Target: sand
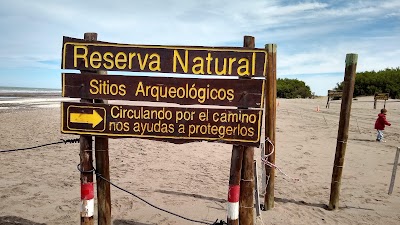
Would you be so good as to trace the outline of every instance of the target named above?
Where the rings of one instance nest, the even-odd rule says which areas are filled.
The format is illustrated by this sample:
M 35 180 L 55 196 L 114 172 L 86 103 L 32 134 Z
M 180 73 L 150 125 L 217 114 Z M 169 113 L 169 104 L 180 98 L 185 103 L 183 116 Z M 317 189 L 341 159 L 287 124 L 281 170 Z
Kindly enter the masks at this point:
M 262 212 L 262 220 L 267 224 L 400 224 L 400 179 L 398 175 L 392 196 L 387 194 L 392 171 L 395 152 L 400 140 L 400 101 L 388 100 L 386 107 L 388 111 L 387 119 L 394 125 L 385 129 L 386 144 L 375 142 L 376 135 L 373 126 L 379 110 L 383 106 L 383 102 L 378 102 L 378 109 L 373 110 L 373 97 L 363 97 L 353 101 L 348 143 L 345 161 L 340 199 L 340 210 L 330 211 L 324 209 L 329 201 L 330 187 L 335 150 L 340 108 L 340 101 L 333 101 L 329 109 L 325 109 L 326 97 L 315 99 L 278 99 L 277 113 L 276 163 L 289 177 L 277 171 L 275 183 L 275 207 L 271 210 Z M 227 144 L 204 142 L 199 142 L 180 145 L 141 139 L 127 138 L 129 139 L 110 139 L 109 150 L 112 182 L 130 191 L 160 207 L 193 219 L 211 223 L 218 219 L 226 220 L 226 206 L 231 152 L 232 146 Z M 80 175 L 76 168 L 79 161 L 79 144 L 58 144 L 31 150 L 5 153 L 0 153 L 0 224 L 63 224 L 79 224 L 80 216 Z M 4 150 L 34 146 L 79 137 L 60 133 L 60 117 L 59 98 L 45 96 L 46 101 L 36 101 L 26 97 L 24 102 L 0 103 L 0 150 Z M 112 187 L 111 191 L 113 224 L 119 225 L 182 224 L 195 224 L 150 207 L 132 196 Z M 256 157 L 259 163 L 260 149 L 255 148 Z M 299 182 L 290 178 L 299 178 Z M 320 111 L 315 111 L 319 105 Z M 262 224 L 258 218 L 257 224 Z

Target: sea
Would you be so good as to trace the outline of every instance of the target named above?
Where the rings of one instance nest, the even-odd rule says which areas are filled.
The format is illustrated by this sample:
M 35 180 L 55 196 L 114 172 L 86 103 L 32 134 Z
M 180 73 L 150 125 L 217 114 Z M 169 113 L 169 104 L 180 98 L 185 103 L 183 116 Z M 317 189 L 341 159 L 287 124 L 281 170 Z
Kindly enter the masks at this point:
M 38 88 L 18 87 L 8 87 L 0 86 L 0 110 L 9 109 L 34 108 L 48 108 L 59 107 L 61 102 L 64 98 L 61 97 L 61 90 L 59 89 Z
M 61 89 L 57 89 L 41 88 L 20 87 L 8 87 L 0 86 L 0 96 L 3 97 L 3 95 L 10 95 L 15 94 L 13 95 L 24 94 L 35 94 L 42 95 L 40 94 L 51 95 L 57 95 L 61 96 Z

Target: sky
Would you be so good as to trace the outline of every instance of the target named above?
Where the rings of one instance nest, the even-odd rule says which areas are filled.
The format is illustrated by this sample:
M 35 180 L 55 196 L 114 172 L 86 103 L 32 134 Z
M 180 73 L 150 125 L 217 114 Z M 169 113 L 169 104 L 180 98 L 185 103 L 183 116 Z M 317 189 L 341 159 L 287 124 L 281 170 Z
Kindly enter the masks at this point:
M 400 67 L 400 0 L 314 0 L 310 1 L 294 0 L 172 0 L 115 0 L 111 1 L 93 0 L 80 1 L 76 0 L 63 1 L 57 0 L 0 0 L 0 86 L 51 88 L 61 89 L 61 53 L 63 36 L 82 38 L 85 32 L 98 32 L 98 40 L 110 42 L 130 44 L 201 46 L 243 46 L 243 35 L 255 36 L 256 48 L 264 48 L 265 44 L 277 43 L 277 77 L 303 80 L 316 95 L 327 95 L 327 90 L 335 87 L 337 83 L 343 81 L 346 53 L 358 53 L 357 72 Z

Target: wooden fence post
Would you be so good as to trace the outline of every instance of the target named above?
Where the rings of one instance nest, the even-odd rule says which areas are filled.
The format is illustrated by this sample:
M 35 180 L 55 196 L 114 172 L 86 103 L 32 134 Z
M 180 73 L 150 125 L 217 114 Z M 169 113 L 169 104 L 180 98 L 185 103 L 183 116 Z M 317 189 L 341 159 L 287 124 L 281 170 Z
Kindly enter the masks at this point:
M 400 151 L 400 147 L 397 147 L 396 153 L 394 161 L 393 169 L 392 171 L 391 182 L 390 182 L 388 194 L 390 195 L 392 194 L 395 181 L 396 174 L 399 160 Z
M 276 60 L 277 44 L 267 44 L 266 46 L 268 54 L 268 60 L 267 79 L 265 87 L 266 98 L 265 101 L 265 138 L 269 138 L 274 146 L 272 146 L 270 142 L 265 142 L 265 155 L 272 154 L 268 157 L 267 161 L 275 165 L 275 159 L 276 147 L 275 143 L 276 119 L 276 97 L 277 93 L 276 88 Z M 265 210 L 271 210 L 274 206 L 274 189 L 275 173 L 275 169 L 265 164 L 266 176 L 267 183 L 266 186 L 266 193 L 264 197 L 264 204 Z M 271 154 L 271 153 L 274 148 L 274 152 Z
M 330 101 L 329 92 L 328 94 L 327 103 L 326 104 L 326 108 L 330 109 L 329 108 Z
M 80 163 L 81 177 L 80 175 L 81 183 L 81 225 L 94 225 L 94 219 L 93 217 L 94 213 L 94 195 L 93 176 L 93 172 L 86 172 L 88 171 L 92 171 L 93 167 L 92 144 L 92 136 L 88 135 L 80 135 Z M 84 40 L 90 41 L 97 40 L 97 33 L 84 33 Z M 80 102 L 91 103 L 94 101 L 91 99 L 81 99 Z
M 344 85 L 343 90 L 340 117 L 338 131 L 336 151 L 333 169 L 332 179 L 331 183 L 331 187 L 330 200 L 328 208 L 331 210 L 338 209 L 339 207 L 339 199 L 341 182 L 341 178 L 343 169 L 345 153 L 347 145 L 349 125 L 350 121 L 351 106 L 354 89 L 357 62 L 358 58 L 358 54 L 346 54 L 346 64 L 344 80 Z

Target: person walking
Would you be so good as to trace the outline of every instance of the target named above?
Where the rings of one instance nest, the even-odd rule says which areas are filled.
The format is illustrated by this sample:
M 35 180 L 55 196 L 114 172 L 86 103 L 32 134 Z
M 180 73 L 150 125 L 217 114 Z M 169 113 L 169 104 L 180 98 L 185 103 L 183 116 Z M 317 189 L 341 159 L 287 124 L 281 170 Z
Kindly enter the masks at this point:
M 377 131 L 377 136 L 376 141 L 383 142 L 387 142 L 384 140 L 384 136 L 383 131 L 385 127 L 385 125 L 391 126 L 391 123 L 388 122 L 386 118 L 387 110 L 385 109 L 381 109 L 381 113 L 378 114 L 378 118 L 376 120 L 375 124 L 375 128 Z

